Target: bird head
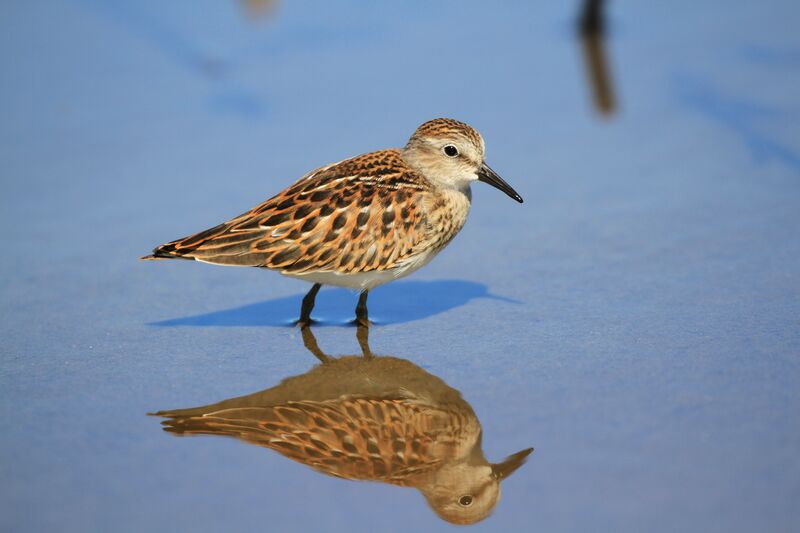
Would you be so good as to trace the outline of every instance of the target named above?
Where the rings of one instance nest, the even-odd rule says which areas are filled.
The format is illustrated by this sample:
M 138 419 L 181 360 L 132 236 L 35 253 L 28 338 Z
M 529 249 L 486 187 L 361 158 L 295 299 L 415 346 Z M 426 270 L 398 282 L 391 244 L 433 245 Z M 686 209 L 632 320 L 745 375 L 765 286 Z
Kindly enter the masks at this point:
M 510 456 L 500 463 L 494 464 L 470 464 L 466 462 L 445 465 L 435 473 L 427 484 L 418 487 L 435 513 L 444 520 L 456 524 L 471 524 L 484 519 L 491 514 L 500 497 L 500 482 L 508 477 L 522 465 L 533 449 L 529 448 Z
M 407 163 L 429 180 L 438 184 L 463 190 L 472 182 L 477 180 L 485 182 L 502 191 L 520 203 L 524 201 L 519 194 L 485 163 L 485 143 L 480 134 L 469 125 L 452 119 L 438 118 L 427 122 L 418 127 L 403 150 L 403 156 Z

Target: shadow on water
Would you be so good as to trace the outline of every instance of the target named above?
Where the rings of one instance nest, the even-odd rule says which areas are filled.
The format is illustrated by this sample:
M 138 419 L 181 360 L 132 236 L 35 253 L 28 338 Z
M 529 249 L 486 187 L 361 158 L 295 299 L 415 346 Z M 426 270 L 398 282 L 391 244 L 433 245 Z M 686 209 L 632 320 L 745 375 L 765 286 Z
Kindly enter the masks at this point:
M 463 280 L 437 280 L 433 281 L 398 281 L 378 288 L 370 292 L 369 308 L 371 320 L 377 324 L 390 324 L 403 323 L 426 318 L 466 304 L 475 299 L 488 299 L 517 304 L 522 302 L 501 296 L 491 294 L 484 284 Z M 303 294 L 274 299 L 225 310 L 154 322 L 148 325 L 167 327 L 172 326 L 293 326 L 297 319 Z M 329 289 L 323 288 L 318 297 L 312 315 L 317 325 L 349 325 L 354 317 L 353 311 L 357 300 L 357 294 L 349 290 L 335 288 Z
M 180 436 L 202 434 L 234 437 L 244 442 L 273 450 L 320 473 L 345 479 L 380 482 L 419 490 L 435 513 L 448 522 L 460 524 L 474 523 L 488 517 L 498 502 L 501 482 L 523 465 L 532 448 L 521 450 L 499 463 L 489 463 L 482 450 L 482 428 L 473 410 L 460 394 L 440 379 L 407 360 L 391 356 L 377 356 L 369 349 L 367 328 L 357 327 L 357 336 L 363 354 L 336 358 L 326 355 L 319 347 L 310 327 L 303 327 L 304 345 L 322 362 L 303 374 L 285 379 L 278 385 L 258 392 L 199 407 L 159 411 L 154 414 L 168 419 L 162 422 L 164 430 Z

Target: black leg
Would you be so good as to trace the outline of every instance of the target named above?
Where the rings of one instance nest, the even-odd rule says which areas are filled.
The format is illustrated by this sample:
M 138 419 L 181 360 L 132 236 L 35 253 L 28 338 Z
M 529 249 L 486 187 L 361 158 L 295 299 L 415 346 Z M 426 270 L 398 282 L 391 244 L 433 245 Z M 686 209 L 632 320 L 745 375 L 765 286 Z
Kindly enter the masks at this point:
M 373 358 L 374 356 L 369 346 L 369 329 L 358 323 L 356 336 L 361 349 L 363 357 L 367 359 Z
M 367 305 L 368 289 L 361 292 L 356 309 L 356 323 L 361 326 L 369 327 L 368 312 Z
M 321 284 L 315 283 L 302 301 L 300 318 L 298 324 L 302 326 L 307 325 L 311 323 L 311 312 L 314 306 L 316 296 L 321 287 Z
M 323 363 L 328 363 L 333 359 L 326 355 L 319 347 L 316 339 L 309 325 L 306 324 L 301 326 L 301 330 L 304 346 Z

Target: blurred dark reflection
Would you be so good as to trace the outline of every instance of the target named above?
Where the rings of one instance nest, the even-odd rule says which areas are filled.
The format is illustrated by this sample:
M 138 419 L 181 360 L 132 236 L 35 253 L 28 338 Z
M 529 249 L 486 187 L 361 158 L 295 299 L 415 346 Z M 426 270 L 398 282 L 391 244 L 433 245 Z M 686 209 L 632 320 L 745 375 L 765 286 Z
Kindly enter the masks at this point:
M 175 65 L 208 82 L 207 106 L 213 112 L 249 120 L 263 118 L 269 108 L 263 90 L 242 74 L 252 61 L 245 50 L 256 48 L 266 37 L 268 32 L 255 32 L 248 35 L 239 46 L 224 31 L 227 25 L 221 21 L 218 35 L 192 31 L 191 25 L 178 22 L 150 4 L 139 2 L 104 2 L 100 0 L 83 0 L 99 14 L 103 16 L 121 32 L 132 35 L 140 41 L 158 50 L 163 57 Z M 248 20 L 257 21 L 273 18 L 277 11 L 278 0 L 241 0 L 241 8 Z
M 272 17 L 275 15 L 279 3 L 278 0 L 238 0 L 244 12 L 249 19 L 257 21 L 267 19 Z
M 740 139 L 748 149 L 756 163 L 776 162 L 787 166 L 800 174 L 800 151 L 775 133 L 781 129 L 775 127 L 764 127 L 765 122 L 791 121 L 792 119 L 778 109 L 765 105 L 752 96 L 736 94 L 715 85 L 709 80 L 701 78 L 679 71 L 674 77 L 675 90 L 684 104 L 708 118 L 720 126 L 728 129 Z
M 594 106 L 601 114 L 609 116 L 615 112 L 617 106 L 614 91 L 613 83 L 608 64 L 605 47 L 605 33 L 604 0 L 584 0 L 582 11 L 578 23 L 578 31 L 582 45 L 583 56 L 588 80 L 592 91 Z
M 166 431 L 180 435 L 202 434 L 232 436 L 246 442 L 274 450 L 321 473 L 346 479 L 374 481 L 418 489 L 439 517 L 451 523 L 470 524 L 486 518 L 498 502 L 501 482 L 524 463 L 532 448 L 517 452 L 499 463 L 488 463 L 481 448 L 482 429 L 475 413 L 459 392 L 408 360 L 395 357 L 374 355 L 369 348 L 367 328 L 357 328 L 357 337 L 363 354 L 337 357 L 327 356 L 319 347 L 310 327 L 302 329 L 305 347 L 322 362 L 303 374 L 285 379 L 279 385 L 251 394 L 200 407 L 160 411 L 154 414 L 167 418 L 162 424 Z

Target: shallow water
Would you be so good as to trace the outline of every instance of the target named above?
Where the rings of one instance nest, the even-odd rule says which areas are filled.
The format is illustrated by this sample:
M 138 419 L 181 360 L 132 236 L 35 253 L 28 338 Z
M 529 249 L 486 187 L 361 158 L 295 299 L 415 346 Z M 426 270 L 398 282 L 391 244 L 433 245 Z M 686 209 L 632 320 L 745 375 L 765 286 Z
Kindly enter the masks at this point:
M 490 464 L 533 446 L 526 463 L 502 483 L 502 495 L 492 514 L 473 529 L 522 528 L 546 531 L 789 531 L 799 529 L 800 363 L 800 48 L 796 2 L 644 5 L 638 2 L 611 2 L 602 54 L 576 37 L 576 4 L 405 3 L 376 5 L 280 2 L 76 2 L 12 3 L 0 8 L 0 146 L 3 237 L 0 384 L 0 528 L 4 531 L 434 530 L 447 528 L 416 489 L 325 476 L 268 448 L 217 435 L 175 439 L 148 412 L 206 405 L 268 389 L 321 363 L 305 348 L 300 330 L 288 326 L 308 285 L 267 272 L 178 262 L 144 263 L 136 259 L 157 244 L 216 224 L 270 196 L 311 168 L 371 149 L 401 145 L 419 123 L 436 116 L 452 116 L 476 126 L 486 138 L 489 164 L 526 198 L 522 206 L 483 184 L 475 185 L 468 226 L 440 256 L 412 277 L 374 291 L 370 298 L 372 352 L 406 361 L 467 404 L 482 428 L 481 450 Z M 322 352 L 334 356 L 361 353 L 350 321 L 357 295 L 325 288 L 318 297 L 316 336 Z M 589 59 L 600 74 L 600 96 L 593 96 Z

